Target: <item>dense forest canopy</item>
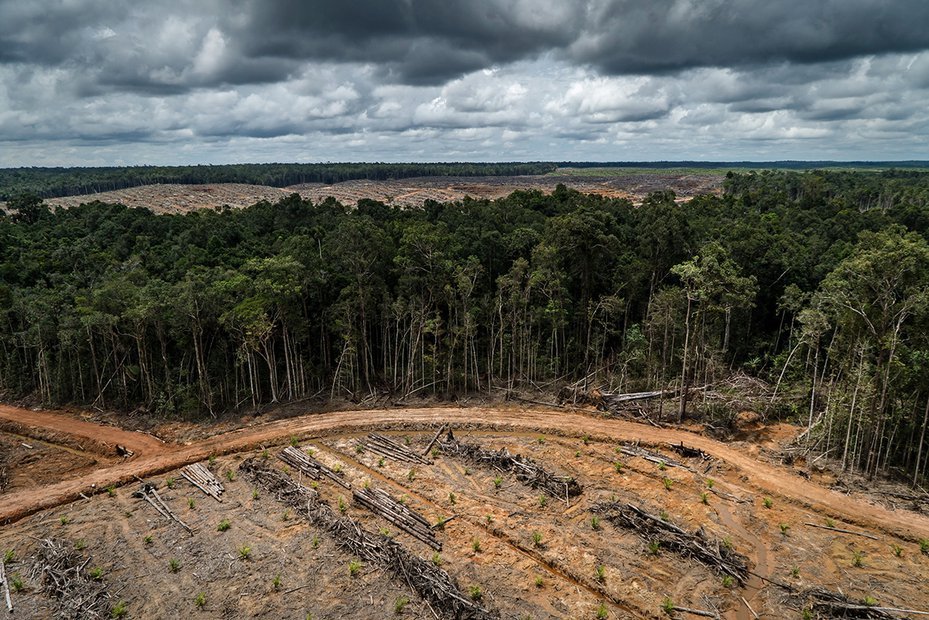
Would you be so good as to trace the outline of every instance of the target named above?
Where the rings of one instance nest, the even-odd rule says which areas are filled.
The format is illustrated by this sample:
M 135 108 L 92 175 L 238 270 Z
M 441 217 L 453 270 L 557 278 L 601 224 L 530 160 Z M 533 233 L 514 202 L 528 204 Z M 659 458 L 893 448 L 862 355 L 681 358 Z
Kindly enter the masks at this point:
M 678 204 L 670 191 L 651 194 L 642 204 L 578 193 L 561 185 L 552 195 L 520 191 L 498 201 L 428 202 L 418 209 L 398 209 L 367 200 L 349 208 L 330 199 L 315 205 L 296 196 L 243 209 L 157 216 L 146 210 L 98 203 L 52 212 L 33 199 L 16 199 L 10 216 L 0 216 L 0 388 L 8 397 L 195 416 L 319 395 L 362 399 L 371 394 L 445 396 L 531 386 L 552 386 L 581 379 L 627 391 L 709 384 L 740 370 L 776 385 L 767 415 L 789 416 L 814 428 L 808 437 L 848 465 L 868 472 L 899 471 L 916 479 L 926 476 L 925 430 L 929 403 L 929 172 L 765 172 L 728 175 L 725 192 Z M 682 398 L 678 415 L 713 414 Z

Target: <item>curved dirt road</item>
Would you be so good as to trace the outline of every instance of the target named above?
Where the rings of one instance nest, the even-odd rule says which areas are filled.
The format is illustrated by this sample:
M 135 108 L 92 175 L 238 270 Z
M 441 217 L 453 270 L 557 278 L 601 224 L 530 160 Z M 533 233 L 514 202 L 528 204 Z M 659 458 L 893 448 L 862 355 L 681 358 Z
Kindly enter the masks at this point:
M 589 433 L 594 440 L 621 441 L 640 441 L 646 444 L 683 443 L 699 449 L 727 463 L 745 476 L 744 483 L 770 495 L 777 495 L 846 522 L 890 533 L 908 539 L 929 538 L 929 517 L 906 511 L 894 512 L 818 486 L 782 469 L 759 461 L 721 442 L 682 430 L 657 428 L 628 421 L 599 419 L 582 413 L 558 410 L 482 408 L 424 408 L 334 412 L 297 417 L 244 428 L 218 435 L 190 445 L 161 445 L 158 450 L 119 464 L 99 469 L 85 476 L 5 496 L 0 507 L 0 523 L 8 523 L 38 511 L 68 502 L 112 484 L 119 485 L 140 477 L 158 474 L 217 455 L 283 442 L 292 436 L 305 437 L 390 428 L 420 429 L 435 428 L 446 422 L 460 428 L 526 431 L 578 437 Z M 44 412 L 42 419 L 59 423 L 63 417 Z M 51 428 L 62 430 L 56 423 Z
M 85 421 L 66 415 L 45 411 L 37 411 L 4 405 L 0 405 L 0 421 L 6 421 L 23 428 L 31 427 L 65 434 L 72 437 L 88 440 L 98 446 L 108 446 L 111 450 L 111 455 L 115 456 L 115 445 L 121 445 L 131 450 L 138 455 L 145 454 L 153 454 L 164 450 L 166 446 L 160 439 L 144 433 L 124 430 L 116 427 Z

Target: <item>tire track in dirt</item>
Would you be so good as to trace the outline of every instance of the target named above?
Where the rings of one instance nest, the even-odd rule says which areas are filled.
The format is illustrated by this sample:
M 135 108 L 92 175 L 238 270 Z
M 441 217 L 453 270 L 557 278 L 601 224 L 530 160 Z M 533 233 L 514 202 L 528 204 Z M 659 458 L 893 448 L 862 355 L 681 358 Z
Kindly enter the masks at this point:
M 685 443 L 725 462 L 745 476 L 745 484 L 761 492 L 782 497 L 818 512 L 827 513 L 848 523 L 885 532 L 910 540 L 929 537 L 929 517 L 909 512 L 895 512 L 825 489 L 772 465 L 759 461 L 719 441 L 683 430 L 653 427 L 628 421 L 603 419 L 582 413 L 557 410 L 501 408 L 424 408 L 412 409 L 346 411 L 295 417 L 231 431 L 185 446 L 158 444 L 154 438 L 47 412 L 30 412 L 35 424 L 56 430 L 79 429 L 81 434 L 105 431 L 109 437 L 138 440 L 141 456 L 73 479 L 8 495 L 0 508 L 0 523 L 9 523 L 44 509 L 77 499 L 81 493 L 91 493 L 112 484 L 119 485 L 139 477 L 165 472 L 206 458 L 212 454 L 224 454 L 281 442 L 292 436 L 305 437 L 383 429 L 434 430 L 445 422 L 460 428 L 501 431 L 530 431 L 573 437 L 589 434 L 592 439 L 602 441 L 637 441 L 651 445 Z M 21 415 L 22 410 L 3 406 L 4 417 Z

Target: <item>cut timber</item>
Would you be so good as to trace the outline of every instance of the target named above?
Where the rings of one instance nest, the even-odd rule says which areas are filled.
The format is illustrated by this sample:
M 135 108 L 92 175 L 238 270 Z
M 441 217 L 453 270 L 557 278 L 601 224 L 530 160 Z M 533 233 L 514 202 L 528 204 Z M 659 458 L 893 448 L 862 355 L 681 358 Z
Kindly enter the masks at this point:
M 444 452 L 480 465 L 491 467 L 503 471 L 513 473 L 519 481 L 531 487 L 543 490 L 553 497 L 568 499 L 580 495 L 582 491 L 581 485 L 571 477 L 557 475 L 545 469 L 530 458 L 512 454 L 505 448 L 496 451 L 486 450 L 477 445 L 462 443 L 455 438 L 450 430 L 447 437 L 438 443 Z
M 192 484 L 198 488 L 207 495 L 212 497 L 218 501 L 222 502 L 220 495 L 224 492 L 224 488 L 220 481 L 205 467 L 201 463 L 196 463 L 185 467 L 181 471 L 181 475 Z
M 634 444 L 625 444 L 619 447 L 620 452 L 628 456 L 639 457 L 654 463 L 668 467 L 672 467 L 684 469 L 690 471 L 694 470 L 683 463 L 676 461 L 658 453 L 646 449 Z
M 879 537 L 866 533 L 862 532 L 838 528 L 830 526 L 816 524 L 808 522 L 804 522 L 804 525 L 836 532 L 859 536 L 874 540 L 880 540 Z
M 191 528 L 173 513 L 158 493 L 154 486 L 149 483 L 143 483 L 138 491 L 133 493 L 133 497 L 144 499 L 158 511 L 163 516 L 168 519 L 176 522 L 184 528 L 187 532 L 192 534 Z
M 399 502 L 382 489 L 361 489 L 353 492 L 353 498 L 356 502 L 374 512 L 418 540 L 437 550 L 441 550 L 442 546 L 436 537 L 432 528 L 426 519 Z
M 373 433 L 369 434 L 366 442 L 364 442 L 363 447 L 383 456 L 404 462 L 421 464 L 425 465 L 430 463 L 428 461 L 405 446 L 379 434 Z
M 929 616 L 929 612 L 923 611 L 873 605 L 867 605 L 853 601 L 843 594 L 830 591 L 820 587 L 814 587 L 803 591 L 796 595 L 799 599 L 800 604 L 820 615 L 816 617 L 835 618 L 849 618 L 875 620 L 889 620 L 901 617 L 897 614 L 910 615 Z
M 4 562 L 0 559 L 0 584 L 3 588 L 6 605 L 11 614 L 13 611 L 13 606 L 9 589 L 9 586 L 6 575 Z
M 438 430 L 435 435 L 426 447 L 422 454 L 423 458 L 427 455 L 433 446 L 438 440 L 441 435 L 448 426 L 447 422 L 441 426 Z
M 327 532 L 341 549 L 387 571 L 400 581 L 408 586 L 445 617 L 460 620 L 498 620 L 499 615 L 483 608 L 466 596 L 447 572 L 428 561 L 416 556 L 396 541 L 368 531 L 350 517 L 340 517 L 327 505 L 320 501 L 318 493 L 297 483 L 281 472 L 251 457 L 239 465 L 239 471 L 252 482 L 292 509 L 303 518 Z
M 591 511 L 603 515 L 606 520 L 618 526 L 631 530 L 650 543 L 656 543 L 661 547 L 694 559 L 715 570 L 733 577 L 741 585 L 745 584 L 749 572 L 747 558 L 719 541 L 711 540 L 701 528 L 692 534 L 656 515 L 651 514 L 636 506 L 620 502 L 600 503 L 591 507 Z
M 321 476 L 325 476 L 347 490 L 351 490 L 351 485 L 346 481 L 341 473 L 333 470 L 310 456 L 305 452 L 293 446 L 289 446 L 278 455 L 279 459 L 313 479 L 318 480 Z

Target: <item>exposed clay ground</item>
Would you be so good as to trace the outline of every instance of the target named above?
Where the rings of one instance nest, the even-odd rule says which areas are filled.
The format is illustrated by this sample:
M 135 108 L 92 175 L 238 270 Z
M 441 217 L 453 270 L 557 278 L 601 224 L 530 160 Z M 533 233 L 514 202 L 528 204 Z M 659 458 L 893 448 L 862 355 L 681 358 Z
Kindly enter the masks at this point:
M 363 198 L 405 207 L 421 206 L 426 199 L 444 202 L 460 200 L 466 197 L 493 199 L 504 197 L 517 190 L 538 190 L 550 194 L 560 182 L 581 192 L 628 199 L 638 202 L 652 191 L 671 189 L 682 199 L 688 199 L 697 194 L 719 192 L 723 177 L 717 174 L 688 174 L 655 172 L 646 174 L 627 174 L 619 176 L 561 176 L 555 175 L 511 177 L 427 177 L 382 181 L 354 180 L 331 185 L 319 184 L 305 184 L 282 188 L 240 184 L 185 185 L 151 185 L 95 194 L 47 199 L 47 203 L 54 206 L 71 207 L 94 200 L 124 204 L 131 207 L 146 207 L 158 213 L 181 213 L 203 208 L 215 208 L 227 205 L 234 208 L 246 207 L 262 200 L 276 201 L 295 192 L 317 203 L 331 196 L 344 204 L 353 205 Z
M 690 432 L 599 418 L 584 412 L 490 407 L 351 411 L 300 416 L 242 428 L 183 445 L 145 441 L 132 459 L 76 463 L 68 478 L 49 484 L 48 471 L 66 467 L 55 444 L 33 447 L 50 460 L 36 460 L 30 474 L 36 484 L 15 483 L 0 499 L 0 551 L 13 548 L 16 558 L 7 571 L 24 579 L 24 591 L 14 593 L 17 617 L 47 617 L 52 604 L 28 575 L 38 538 L 61 537 L 81 547 L 114 596 L 127 603 L 130 617 L 207 617 L 420 618 L 434 617 L 425 602 L 376 566 L 364 566 L 355 577 L 349 575 L 350 557 L 338 549 L 329 535 L 300 520 L 235 474 L 240 460 L 267 452 L 268 462 L 287 470 L 273 455 L 291 442 L 313 449 L 320 462 L 339 468 L 354 485 L 370 484 L 400 497 L 431 521 L 456 515 L 437 536 L 444 546 L 439 560 L 464 590 L 480 587 L 483 602 L 506 618 L 594 618 L 602 604 L 611 618 L 660 618 L 665 597 L 690 608 L 717 609 L 728 619 L 764 618 L 799 617 L 799 609 L 789 607 L 784 589 L 765 583 L 761 576 L 800 588 L 817 584 L 861 600 L 869 596 L 888 606 L 929 610 L 929 556 L 921 554 L 916 540 L 929 537 L 929 517 L 913 512 L 887 508 L 831 491 L 757 455 L 780 431 L 728 445 Z M 546 497 L 505 474 L 498 489 L 493 481 L 499 474 L 440 453 L 427 465 L 408 465 L 356 448 L 368 429 L 378 429 L 422 451 L 438 424 L 451 421 L 460 439 L 526 454 L 552 470 L 576 477 L 585 490 L 571 502 Z M 730 540 L 757 573 L 744 588 L 724 586 L 720 576 L 695 561 L 660 549 L 655 556 L 639 536 L 604 522 L 593 529 L 591 505 L 613 499 L 637 504 L 690 531 L 702 527 L 713 537 Z M 373 531 L 384 530 L 421 557 L 430 558 L 433 551 L 350 501 L 350 492 L 324 479 L 319 484 L 320 496 L 336 510 L 342 497 L 348 514 Z M 85 430 L 89 422 L 51 413 L 23 412 L 22 435 L 0 435 L 0 447 L 23 459 L 15 444 L 27 435 L 63 436 Z M 208 464 L 227 486 L 220 504 L 180 479 L 178 467 L 197 460 Z M 130 495 L 138 487 L 134 475 L 153 481 L 174 511 L 193 528 L 193 536 Z M 616 447 L 623 441 L 639 441 L 689 466 L 662 470 L 645 459 L 617 454 Z M 710 459 L 684 459 L 667 448 L 680 442 L 706 451 Z M 878 540 L 807 526 L 827 525 L 868 533 Z M 124 431 L 95 425 L 104 444 Z M 411 600 L 398 615 L 394 608 L 400 596 Z M 222 518 L 231 522 L 227 532 L 216 531 Z M 251 547 L 250 559 L 239 559 L 242 546 Z M 202 592 L 205 604 L 200 610 L 193 601 Z M 15 418 L 18 410 L 6 407 L 4 416 Z M 172 557 L 180 567 L 171 573 Z

